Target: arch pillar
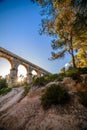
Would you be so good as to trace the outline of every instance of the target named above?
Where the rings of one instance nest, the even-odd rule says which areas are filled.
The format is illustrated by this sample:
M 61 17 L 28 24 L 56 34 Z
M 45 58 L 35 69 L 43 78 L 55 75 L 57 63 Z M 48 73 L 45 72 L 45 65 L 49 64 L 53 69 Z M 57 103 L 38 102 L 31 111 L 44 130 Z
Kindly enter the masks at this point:
M 32 82 L 32 72 L 31 74 L 32 70 L 32 67 L 30 65 L 27 70 L 27 82 L 28 84 Z
M 13 64 L 11 69 L 10 70 L 9 80 L 8 84 L 10 87 L 16 85 L 17 81 L 17 77 L 18 67 L 19 63 L 17 61 L 13 60 Z
M 41 75 L 40 71 L 38 69 L 37 71 L 37 77 L 40 77 Z
M 37 76 L 40 77 L 45 75 L 45 73 L 43 71 L 39 70 L 37 72 Z

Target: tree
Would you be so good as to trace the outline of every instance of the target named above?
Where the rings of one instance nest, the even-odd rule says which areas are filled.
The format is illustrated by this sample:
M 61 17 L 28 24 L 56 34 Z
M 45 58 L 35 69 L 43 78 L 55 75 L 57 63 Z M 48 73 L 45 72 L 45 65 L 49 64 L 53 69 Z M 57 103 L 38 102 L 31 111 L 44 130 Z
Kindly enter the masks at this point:
M 74 22 L 74 30 L 76 33 L 76 37 L 77 41 L 78 39 L 82 42 L 86 41 L 87 44 L 87 0 L 73 0 L 74 2 L 73 6 L 74 6 L 76 14 L 76 18 Z
M 75 14 L 73 12 L 73 8 L 69 7 L 66 8 L 66 5 L 64 8 L 63 6 L 61 10 L 59 14 L 58 12 L 56 19 L 55 17 L 55 22 L 54 26 L 55 32 L 58 36 L 59 38 L 58 37 L 55 41 L 54 39 L 52 43 L 52 47 L 54 50 L 58 50 L 56 49 L 60 50 L 56 53 L 52 53 L 52 59 L 55 59 L 60 58 L 66 55 L 64 54 L 67 52 L 71 55 L 73 63 L 73 67 L 76 67 L 74 55 L 74 47 L 73 47 L 75 43 L 75 38 L 74 34 L 75 36 L 73 29 L 73 23 L 75 18 Z
M 82 68 L 87 67 L 87 47 L 85 48 L 80 48 L 78 53 L 79 54 L 75 55 L 76 63 L 77 67 L 78 67 Z
M 65 74 L 65 67 L 63 67 L 60 71 L 60 72 Z
M 43 0 L 37 0 L 43 8 L 42 14 L 45 14 L 45 16 L 42 20 L 42 27 L 40 31 L 42 35 L 42 33 L 44 33 L 46 34 L 54 37 L 54 39 L 51 44 L 54 51 L 52 54 L 51 60 L 57 59 L 63 57 L 64 57 L 67 52 L 71 55 L 73 64 L 73 67 L 76 67 L 75 59 L 77 59 L 74 56 L 74 52 L 77 51 L 79 52 L 81 48 L 83 48 L 87 43 L 87 4 L 86 0 L 47 0 L 49 1 Z
M 76 11 L 76 18 L 73 25 L 74 25 L 73 28 L 76 35 L 75 34 L 75 38 L 76 44 L 75 42 L 74 48 L 76 48 L 77 52 L 76 56 L 75 57 L 77 67 L 82 67 L 80 68 L 85 67 L 87 66 L 87 0 L 74 0 L 74 5 L 73 5 Z

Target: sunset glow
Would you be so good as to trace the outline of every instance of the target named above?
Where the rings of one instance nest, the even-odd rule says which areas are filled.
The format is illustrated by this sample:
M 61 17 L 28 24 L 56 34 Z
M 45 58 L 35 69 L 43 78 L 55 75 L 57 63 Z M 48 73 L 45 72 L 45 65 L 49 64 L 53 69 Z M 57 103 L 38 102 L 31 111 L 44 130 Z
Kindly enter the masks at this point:
M 0 76 L 4 77 L 9 74 L 10 74 L 11 65 L 10 65 L 9 61 L 4 58 L 0 58 Z
M 9 74 L 10 74 L 11 65 L 9 61 L 8 60 L 4 58 L 0 58 L 0 76 L 4 77 Z M 20 82 L 24 80 L 27 76 L 27 72 L 26 68 L 22 65 L 19 65 L 18 68 L 18 73 L 17 74 L 18 80 L 16 81 Z M 37 75 L 37 72 L 34 70 L 32 70 L 32 75 Z
M 19 65 L 18 70 L 18 82 L 22 81 L 26 78 L 27 74 L 27 70 L 26 69 L 23 65 Z
M 8 60 L 4 58 L 0 58 L 0 76 L 4 77 L 9 74 L 10 74 L 11 65 L 9 61 Z M 26 69 L 23 65 L 19 65 L 18 68 L 18 76 L 17 74 L 18 78 L 18 82 L 22 81 L 26 78 L 27 74 L 27 70 Z
M 37 75 L 37 73 L 34 69 L 32 72 L 33 75 Z

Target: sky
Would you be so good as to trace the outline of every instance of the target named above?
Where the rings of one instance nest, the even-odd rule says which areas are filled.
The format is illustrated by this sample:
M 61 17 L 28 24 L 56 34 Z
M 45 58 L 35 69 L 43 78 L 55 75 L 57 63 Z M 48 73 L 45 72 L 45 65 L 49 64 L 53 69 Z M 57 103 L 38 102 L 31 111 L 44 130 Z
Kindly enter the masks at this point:
M 38 5 L 38 4 L 33 3 L 29 0 L 0 0 L 1 1 L 0 4 L 0 47 L 2 47 L 10 51 L 19 56 L 24 58 L 29 61 L 39 66 L 52 73 L 59 73 L 60 69 L 65 66 L 65 64 L 69 62 L 70 58 L 68 55 L 64 59 L 51 61 L 50 61 L 47 59 L 51 57 L 51 52 L 53 51 L 51 47 L 51 42 L 52 38 L 48 36 L 44 35 L 39 35 L 39 32 L 38 32 L 40 28 L 41 18 L 42 18 L 40 14 L 41 9 Z M 6 64 L 4 59 L 3 61 L 0 57 L 0 73 L 5 70 L 8 67 L 7 62 Z

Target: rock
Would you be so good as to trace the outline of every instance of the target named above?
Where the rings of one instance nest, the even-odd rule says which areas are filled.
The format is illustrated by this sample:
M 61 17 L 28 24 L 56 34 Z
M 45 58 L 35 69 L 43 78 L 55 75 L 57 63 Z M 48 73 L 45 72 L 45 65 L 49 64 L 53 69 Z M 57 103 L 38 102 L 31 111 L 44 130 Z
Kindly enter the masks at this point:
M 76 81 L 69 77 L 65 77 L 62 82 L 63 86 L 64 86 L 69 90 L 67 91 L 74 92 L 77 90 L 75 89 Z
M 67 84 L 72 84 L 74 86 L 76 83 L 73 79 L 69 77 L 66 77 L 64 78 L 62 83 L 66 85 L 66 84 L 69 85 Z
M 82 80 L 82 84 L 87 87 L 87 74 L 82 74 L 84 75 L 81 75 Z
M 62 83 L 58 81 L 57 82 L 56 81 L 48 83 L 45 87 L 49 87 L 54 84 L 57 85 L 62 85 Z

